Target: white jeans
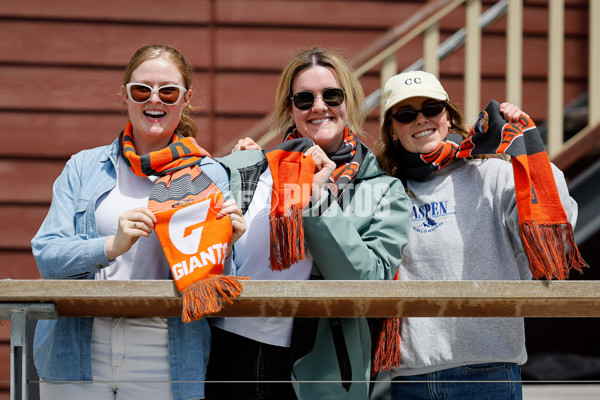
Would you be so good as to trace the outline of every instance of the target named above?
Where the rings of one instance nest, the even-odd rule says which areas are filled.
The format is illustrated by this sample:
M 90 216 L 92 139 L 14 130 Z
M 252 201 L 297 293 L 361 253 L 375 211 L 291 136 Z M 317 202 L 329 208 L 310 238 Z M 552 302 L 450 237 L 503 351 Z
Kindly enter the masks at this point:
M 60 384 L 40 382 L 40 396 L 42 400 L 84 399 L 89 400 L 172 400 L 168 346 L 168 333 L 166 320 L 159 318 L 94 318 L 91 350 L 93 382 L 70 383 Z

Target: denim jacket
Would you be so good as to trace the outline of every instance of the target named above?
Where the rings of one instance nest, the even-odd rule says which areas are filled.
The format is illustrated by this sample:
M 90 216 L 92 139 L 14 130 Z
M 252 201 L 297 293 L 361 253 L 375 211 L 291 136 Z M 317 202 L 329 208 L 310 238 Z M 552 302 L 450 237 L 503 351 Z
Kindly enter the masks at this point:
M 110 145 L 82 151 L 74 155 L 67 163 L 63 171 L 54 183 L 52 201 L 49 211 L 41 227 L 31 242 L 33 254 L 43 279 L 94 279 L 96 270 L 109 264 L 104 248 L 107 237 L 99 237 L 95 217 L 95 210 L 99 197 L 115 188 L 117 175 L 116 167 L 120 149 L 118 138 Z M 91 363 L 91 341 L 93 317 L 66 317 L 55 320 L 40 320 L 37 325 L 34 342 L 34 357 L 39 376 L 44 381 L 93 381 Z M 210 342 L 210 331 L 206 318 L 187 324 L 183 323 L 180 318 L 168 318 L 168 340 L 173 399 L 178 400 L 203 398 L 206 367 L 208 361 Z M 228 187 L 228 178 L 226 170 L 213 160 L 205 157 L 200 164 L 203 171 L 222 189 Z

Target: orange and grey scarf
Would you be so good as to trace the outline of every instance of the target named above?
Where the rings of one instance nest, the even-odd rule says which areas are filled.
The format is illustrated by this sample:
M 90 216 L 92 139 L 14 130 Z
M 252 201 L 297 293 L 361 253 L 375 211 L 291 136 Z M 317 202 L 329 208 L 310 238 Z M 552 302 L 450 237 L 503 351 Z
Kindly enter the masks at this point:
M 403 150 L 407 157 L 402 157 L 407 164 L 404 169 L 408 178 L 419 179 L 451 163 L 453 159 L 492 154 L 506 154 L 510 156 L 513 167 L 519 222 L 520 237 L 528 257 L 532 274 L 537 279 L 567 279 L 571 267 L 582 273 L 581 268 L 586 266 L 574 241 L 573 229 L 567 218 L 560 199 L 552 171 L 549 159 L 537 129 L 530 118 L 522 116 L 518 124 L 511 124 L 504 120 L 497 101 L 492 100 L 480 114 L 478 121 L 471 129 L 470 134 L 466 139 L 458 141 L 455 134 L 451 135 L 432 152 L 428 154 L 411 154 Z
M 302 211 L 309 204 L 315 165 L 312 157 L 306 157 L 303 153 L 315 144 L 311 140 L 303 137 L 295 128 L 291 128 L 284 137 L 284 142 L 273 149 L 265 152 L 271 174 L 273 178 L 273 191 L 271 201 L 270 226 L 270 269 L 275 270 L 286 270 L 293 264 L 305 258 L 304 230 L 302 220 Z M 347 188 L 359 169 L 362 158 L 361 146 L 357 138 L 349 129 L 345 128 L 342 146 L 337 152 L 326 155 L 338 165 L 330 178 L 329 188 L 336 199 L 340 198 L 343 192 Z
M 531 119 L 524 116 L 520 118 L 519 124 L 512 124 L 504 120 L 497 101 L 492 100 L 480 114 L 478 121 L 471 129 L 469 136 L 465 140 L 460 134 L 452 134 L 432 152 L 428 154 L 411 154 L 398 144 L 402 164 L 399 168 L 399 175 L 408 179 L 422 180 L 430 174 L 448 165 L 457 158 L 466 158 L 478 155 L 499 154 L 510 154 L 513 167 L 520 236 L 528 258 L 532 275 L 537 279 L 567 279 L 571 267 L 582 273 L 582 268 L 587 266 L 581 256 L 574 240 L 573 229 L 562 206 L 549 159 L 536 127 Z M 390 318 L 386 320 L 381 339 L 386 338 L 395 344 L 390 348 L 382 348 L 376 355 L 373 367 L 388 369 L 399 364 L 400 357 L 399 318 Z
M 342 145 L 335 153 L 327 153 L 328 158 L 332 161 L 336 163 L 336 168 L 332 174 L 329 181 L 329 188 L 336 198 L 341 198 L 343 192 L 353 180 L 357 173 L 363 160 L 362 147 L 358 138 L 347 126 L 344 131 Z M 290 140 L 303 137 L 295 127 L 288 132 L 284 138 L 284 142 Z
M 312 146 L 312 141 L 305 139 L 297 139 L 295 140 L 287 141 L 271 150 L 264 152 L 266 157 L 273 180 L 273 185 L 271 197 L 270 228 L 270 268 L 274 271 L 280 271 L 289 269 L 291 265 L 305 259 L 304 229 L 302 219 L 302 210 L 307 207 L 309 203 L 315 166 L 312 156 L 305 156 L 304 152 Z
M 139 156 L 136 152 L 131 122 L 120 135 L 120 141 L 123 158 L 134 174 L 141 176 L 159 176 L 149 196 L 148 207 L 157 218 L 155 229 L 171 270 L 172 275 L 183 301 L 182 321 L 189 322 L 202 318 L 205 314 L 218 312 L 222 307 L 222 297 L 229 301 L 240 294 L 244 277 L 226 276 L 222 274 L 228 247 L 232 234 L 231 220 L 228 216 L 218 219 L 216 217 L 225 199 L 218 187 L 198 166 L 203 157 L 210 156 L 193 138 L 181 136 L 176 130 L 169 145 L 163 149 Z

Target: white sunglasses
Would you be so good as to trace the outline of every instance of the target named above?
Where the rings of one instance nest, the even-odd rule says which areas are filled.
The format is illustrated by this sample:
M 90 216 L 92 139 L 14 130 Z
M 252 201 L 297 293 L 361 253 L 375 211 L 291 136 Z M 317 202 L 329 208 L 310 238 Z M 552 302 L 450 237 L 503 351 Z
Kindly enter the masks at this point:
M 179 85 L 168 85 L 162 86 L 155 90 L 151 86 L 140 83 L 133 82 L 126 84 L 126 90 L 129 97 L 133 102 L 140 104 L 147 102 L 151 97 L 153 93 L 157 93 L 158 97 L 163 104 L 168 105 L 173 105 L 179 102 L 179 101 L 187 89 Z

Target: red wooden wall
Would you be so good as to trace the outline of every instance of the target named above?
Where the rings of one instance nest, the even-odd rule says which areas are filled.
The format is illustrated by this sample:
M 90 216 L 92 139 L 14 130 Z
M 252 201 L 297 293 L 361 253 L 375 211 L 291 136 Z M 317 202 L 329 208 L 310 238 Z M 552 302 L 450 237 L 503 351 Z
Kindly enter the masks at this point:
M 274 94 L 279 73 L 291 54 L 299 49 L 314 46 L 329 46 L 337 49 L 350 59 L 391 27 L 400 23 L 423 5 L 424 1 L 348 0 L 303 1 L 283 0 L 180 0 L 173 1 L 142 0 L 27 0 L 0 2 L 0 160 L 0 279 L 39 278 L 30 249 L 30 241 L 46 214 L 51 198 L 51 186 L 69 156 L 82 149 L 110 143 L 127 123 L 118 94 L 125 63 L 140 45 L 156 42 L 170 44 L 180 49 L 195 66 L 194 102 L 198 109 L 194 117 L 200 128 L 199 143 L 214 153 L 243 133 L 273 109 Z M 548 10 L 546 0 L 526 0 L 524 20 L 525 36 L 523 58 L 525 81 L 523 106 L 537 122 L 545 119 L 547 103 L 546 96 Z M 587 83 L 587 0 L 567 0 L 565 58 L 565 105 L 583 92 Z M 506 49 L 504 39 L 505 21 L 496 22 L 484 35 L 482 63 L 482 104 L 490 98 L 503 99 Z M 463 51 L 459 51 L 441 63 L 442 80 L 455 103 L 462 104 Z M 8 397 L 8 364 L 9 322 L 3 320 L 0 329 L 0 400 Z M 443 40 L 464 25 L 464 11 L 461 7 L 440 23 Z M 404 68 L 421 56 L 421 39 L 415 39 L 398 54 L 399 68 Z M 360 79 L 367 94 L 379 86 L 377 71 L 373 71 Z M 377 135 L 377 117 L 373 116 L 367 124 L 367 143 L 372 145 Z M 486 0 L 484 9 L 494 2 Z

